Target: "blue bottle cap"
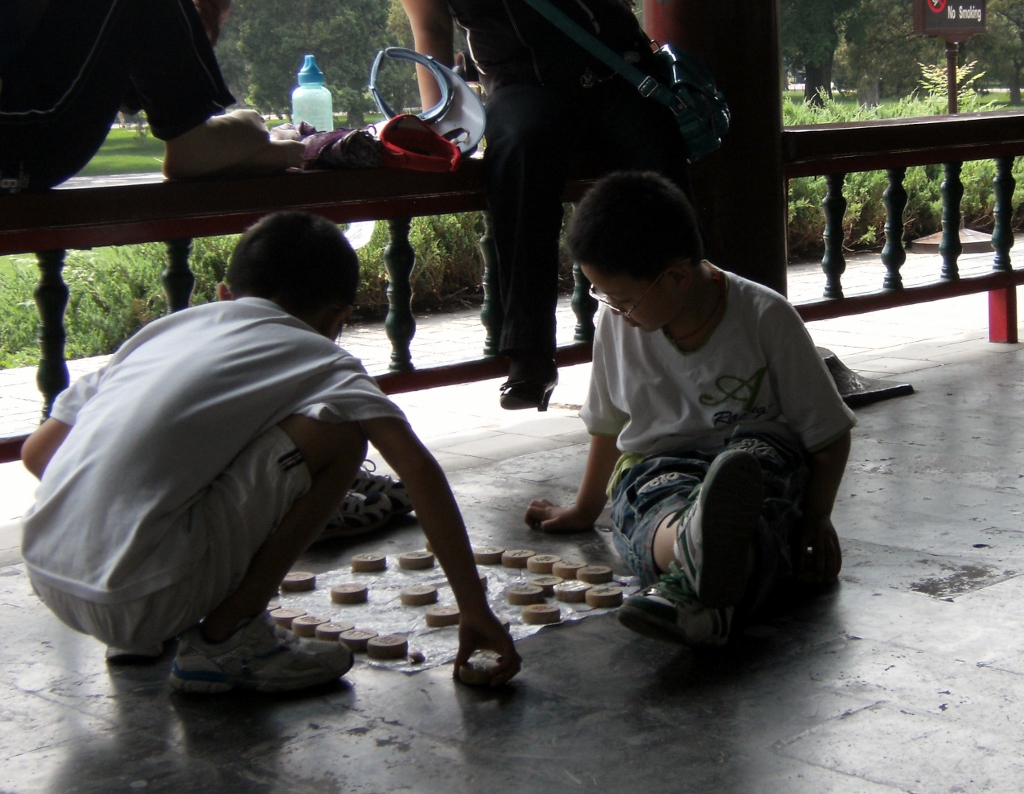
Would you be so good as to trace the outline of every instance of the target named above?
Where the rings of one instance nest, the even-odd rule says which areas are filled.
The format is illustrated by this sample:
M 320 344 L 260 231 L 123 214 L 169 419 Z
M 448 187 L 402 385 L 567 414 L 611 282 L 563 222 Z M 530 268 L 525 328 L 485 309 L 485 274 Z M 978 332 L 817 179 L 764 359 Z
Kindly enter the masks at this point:
M 299 71 L 297 77 L 299 86 L 323 85 L 324 81 L 324 75 L 316 63 L 314 55 L 306 54 L 303 66 Z

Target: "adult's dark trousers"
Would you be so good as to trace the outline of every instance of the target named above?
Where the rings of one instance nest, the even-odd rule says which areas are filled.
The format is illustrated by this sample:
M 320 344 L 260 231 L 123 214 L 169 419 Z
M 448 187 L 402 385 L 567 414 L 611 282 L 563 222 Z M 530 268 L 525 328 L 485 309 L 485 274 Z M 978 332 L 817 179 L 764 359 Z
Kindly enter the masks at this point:
M 47 189 L 74 175 L 89 161 L 102 144 L 120 108 L 128 102 L 145 111 L 154 137 L 168 141 L 189 131 L 234 102 L 222 78 L 213 50 L 191 0 L 50 0 L 44 16 L 20 48 L 0 69 L 0 193 Z
M 643 98 L 631 85 L 617 77 L 590 88 L 556 88 L 522 84 L 501 87 L 488 99 L 484 161 L 486 189 L 498 259 L 500 294 L 504 315 L 499 351 L 508 356 L 520 350 L 552 355 L 555 348 L 555 311 L 558 295 L 559 246 L 563 212 L 561 198 L 573 165 L 583 159 L 605 170 L 652 170 L 665 174 L 690 193 L 686 159 L 680 134 L 671 113 L 655 101 Z

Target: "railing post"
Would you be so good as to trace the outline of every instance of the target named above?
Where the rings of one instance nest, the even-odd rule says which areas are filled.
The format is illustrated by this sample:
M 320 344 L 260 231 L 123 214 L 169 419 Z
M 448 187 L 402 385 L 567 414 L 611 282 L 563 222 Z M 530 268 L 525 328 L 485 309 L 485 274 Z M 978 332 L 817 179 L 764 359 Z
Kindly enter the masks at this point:
M 881 252 L 881 259 L 887 271 L 883 283 L 883 289 L 895 290 L 903 287 L 900 270 L 906 259 L 906 252 L 903 240 L 903 215 L 909 198 L 904 186 L 906 167 L 886 169 L 888 185 L 882 195 L 886 213 L 885 233 L 886 241 Z
M 843 298 L 841 278 L 846 266 L 843 249 L 844 235 L 843 221 L 847 207 L 847 202 L 843 194 L 843 187 L 846 175 L 842 173 L 832 173 L 825 176 L 827 191 L 822 203 L 825 219 L 823 237 L 825 248 L 821 266 L 826 278 L 826 283 L 823 295 L 826 298 Z
M 483 355 L 489 357 L 499 355 L 500 340 L 503 323 L 503 309 L 500 299 L 500 290 L 498 282 L 498 272 L 497 251 L 494 239 L 491 215 L 489 211 L 483 211 L 484 232 L 478 243 L 483 262 L 482 286 L 483 290 L 483 303 L 481 309 L 481 321 L 486 331 Z
M 578 263 L 574 262 L 572 268 L 574 287 L 571 304 L 577 323 L 574 330 L 574 341 L 580 343 L 588 343 L 593 341 L 594 335 L 594 317 L 597 307 L 597 302 L 589 295 L 590 283 Z
M 168 259 L 168 266 L 162 271 L 161 278 L 168 305 L 168 313 L 179 311 L 189 306 L 195 282 L 195 278 L 190 268 L 189 260 L 191 255 L 193 242 L 190 237 L 165 241 Z
M 65 259 L 65 250 L 59 249 L 37 253 L 38 266 L 40 270 L 40 279 L 34 291 L 34 297 L 40 319 L 38 336 L 41 356 L 37 372 L 37 385 L 43 397 L 42 420 L 48 419 L 55 399 L 69 384 L 69 375 L 65 357 L 66 336 L 64 318 L 69 296 L 69 290 L 62 276 Z
M 957 261 L 963 250 L 959 232 L 961 223 L 961 205 L 964 189 L 960 176 L 963 163 L 951 162 L 944 165 L 945 177 L 940 187 L 943 206 L 942 213 L 942 236 L 939 249 L 943 262 L 941 270 L 941 278 L 947 280 L 958 280 L 959 276 Z
M 1016 181 L 1012 175 L 1013 157 L 995 158 L 996 176 L 993 182 L 994 192 L 994 227 L 991 240 L 994 250 L 993 269 L 997 271 L 1008 271 L 1012 269 L 1010 251 L 1014 243 L 1014 236 L 1011 223 L 1013 210 L 1012 201 Z M 1007 288 L 989 292 L 989 342 L 1017 343 L 1018 339 L 1017 324 L 1017 294 L 1015 285 Z
M 389 307 L 385 320 L 385 331 L 392 344 L 392 352 L 389 371 L 409 371 L 413 369 L 410 346 L 415 333 L 415 320 L 411 309 L 412 293 L 410 280 L 416 257 L 409 240 L 411 217 L 388 219 L 390 240 L 384 251 L 383 257 L 388 279 L 387 294 Z

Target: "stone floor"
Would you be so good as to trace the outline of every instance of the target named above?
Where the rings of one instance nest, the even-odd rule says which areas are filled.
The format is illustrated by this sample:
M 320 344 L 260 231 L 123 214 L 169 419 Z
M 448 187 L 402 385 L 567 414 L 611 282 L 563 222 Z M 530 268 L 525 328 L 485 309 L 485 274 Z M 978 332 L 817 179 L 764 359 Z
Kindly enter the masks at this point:
M 519 643 L 525 669 L 510 685 L 493 691 L 453 684 L 450 665 L 411 675 L 357 665 L 339 684 L 298 696 L 181 696 L 166 685 L 170 656 L 148 666 L 115 669 L 104 664 L 102 645 L 62 627 L 32 596 L 17 551 L 16 518 L 31 499 L 31 481 L 11 464 L 0 468 L 0 502 L 11 522 L 0 542 L 0 624 L 9 640 L 0 647 L 0 792 L 557 792 L 574 791 L 894 794 L 898 792 L 1019 792 L 1024 771 L 1024 610 L 1024 426 L 1019 421 L 1024 394 L 1024 346 L 987 343 L 984 295 L 812 324 L 812 335 L 861 374 L 910 382 L 915 394 L 858 409 L 852 457 L 834 516 L 845 554 L 841 581 L 823 592 L 789 593 L 722 652 L 704 655 L 633 636 L 608 615 L 547 629 Z M 548 413 L 503 413 L 496 409 L 497 381 L 398 396 L 397 400 L 448 472 L 474 541 L 583 556 L 621 568 L 603 531 L 551 538 L 526 530 L 520 519 L 529 498 L 570 499 L 584 465 L 587 437 L 575 411 L 585 391 L 586 366 L 567 369 Z M 342 568 L 354 552 L 383 549 L 391 553 L 422 547 L 422 534 L 412 518 L 360 543 L 314 546 L 301 567 L 318 571 Z M 423 335 L 466 336 L 466 328 L 440 321 L 420 324 Z

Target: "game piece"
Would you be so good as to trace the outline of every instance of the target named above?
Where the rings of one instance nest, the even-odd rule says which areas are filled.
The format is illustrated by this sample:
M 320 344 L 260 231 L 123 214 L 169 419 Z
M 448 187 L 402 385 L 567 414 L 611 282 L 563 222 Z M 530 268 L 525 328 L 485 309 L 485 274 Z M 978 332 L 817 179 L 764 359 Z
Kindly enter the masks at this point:
M 463 683 L 473 686 L 479 686 L 488 685 L 493 677 L 498 667 L 497 655 L 489 651 L 477 651 L 464 663 L 459 668 L 459 678 Z
M 581 603 L 585 602 L 586 593 L 592 586 L 584 582 L 573 580 L 569 580 L 555 587 L 555 592 L 556 596 L 560 601 L 572 603 Z
M 579 561 L 563 560 L 553 564 L 551 573 L 564 579 L 575 579 L 577 571 L 582 568 L 586 567 L 586 563 Z
M 366 602 L 368 598 L 368 588 L 364 585 L 356 583 L 345 583 L 332 587 L 330 593 L 332 602 L 340 604 L 353 604 Z
M 316 578 L 315 574 L 308 572 L 294 571 L 288 573 L 285 577 L 280 586 L 280 590 L 284 592 L 297 592 L 314 590 L 316 585 Z
M 325 618 L 307 614 L 295 618 L 292 622 L 292 630 L 296 635 L 304 637 L 315 637 L 317 626 L 330 622 Z
M 408 606 L 421 606 L 436 603 L 438 596 L 438 592 L 437 588 L 431 585 L 421 584 L 407 586 L 400 591 L 400 599 L 402 604 Z
M 355 628 L 342 632 L 338 635 L 338 639 L 350 649 L 354 653 L 367 651 L 367 644 L 369 640 L 378 636 L 377 632 Z
M 480 565 L 493 565 L 502 563 L 502 556 L 504 549 L 496 547 L 482 547 L 473 550 L 473 554 L 476 562 Z
M 320 640 L 329 641 L 338 641 L 341 633 L 348 631 L 354 628 L 354 624 L 348 621 L 342 621 L 340 622 L 329 622 L 318 625 L 315 630 L 315 638 Z
M 399 566 L 406 569 L 422 569 L 433 568 L 435 561 L 435 556 L 429 551 L 422 550 L 418 551 L 407 552 L 399 555 Z
M 552 604 L 533 604 L 523 607 L 521 615 L 523 622 L 527 624 L 545 624 L 556 623 L 560 621 L 560 608 Z
M 520 549 L 508 549 L 501 555 L 501 562 L 505 567 L 516 568 L 527 568 L 527 560 L 535 554 L 534 550 Z
M 488 586 L 488 577 L 486 573 L 480 572 L 478 569 L 478 573 L 480 580 L 481 586 L 486 590 Z
M 458 624 L 460 620 L 460 613 L 458 607 L 443 605 L 436 605 L 428 608 L 425 612 L 425 619 L 428 626 L 433 627 L 444 627 Z
M 365 650 L 370 657 L 381 659 L 393 659 L 405 657 L 408 652 L 408 646 L 407 639 L 401 635 L 394 634 L 390 635 L 382 635 L 369 639 Z
M 560 577 L 548 574 L 531 578 L 528 583 L 542 588 L 545 597 L 554 596 L 555 591 L 555 587 L 565 581 Z
M 429 540 L 425 540 L 425 549 L 433 554 L 434 550 Z
M 611 581 L 613 577 L 613 572 L 610 567 L 601 565 L 589 565 L 579 569 L 576 573 L 576 578 L 581 581 L 592 584 L 603 584 Z
M 598 585 L 587 590 L 585 596 L 586 603 L 590 606 L 595 608 L 612 607 L 619 607 L 623 602 L 623 591 L 621 587 L 610 585 Z
M 408 659 L 411 664 L 422 664 L 425 660 L 425 656 L 422 652 L 418 651 L 410 651 L 408 655 Z
M 376 553 L 364 553 L 353 556 L 351 562 L 352 570 L 358 572 L 368 572 L 384 570 L 386 569 L 387 564 L 385 555 Z
M 556 555 L 546 554 L 537 554 L 527 559 L 527 569 L 533 573 L 548 574 L 552 573 L 552 568 L 555 563 L 561 561 L 560 557 Z
M 510 605 L 523 605 L 543 603 L 544 599 L 544 592 L 542 587 L 531 584 L 517 584 L 509 587 L 507 591 L 507 598 Z
M 266 609 L 271 612 L 281 607 L 280 601 L 276 599 L 270 601 L 267 605 Z
M 307 613 L 302 609 L 280 608 L 270 612 L 270 615 L 273 619 L 276 625 L 291 630 L 293 620 Z

